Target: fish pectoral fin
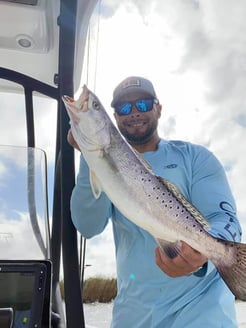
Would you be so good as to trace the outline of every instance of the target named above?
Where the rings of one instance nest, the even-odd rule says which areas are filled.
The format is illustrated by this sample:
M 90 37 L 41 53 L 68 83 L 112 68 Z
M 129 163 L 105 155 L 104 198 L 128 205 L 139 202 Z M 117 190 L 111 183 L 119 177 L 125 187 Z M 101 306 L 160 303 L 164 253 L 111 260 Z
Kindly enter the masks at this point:
M 157 238 L 156 241 L 157 239 L 158 244 L 163 251 L 168 257 L 172 259 L 176 257 L 180 254 L 182 245 L 181 241 L 171 242 Z
M 90 183 L 93 194 L 96 199 L 98 199 L 100 196 L 102 192 L 101 184 L 100 183 L 96 175 L 93 171 L 90 171 Z

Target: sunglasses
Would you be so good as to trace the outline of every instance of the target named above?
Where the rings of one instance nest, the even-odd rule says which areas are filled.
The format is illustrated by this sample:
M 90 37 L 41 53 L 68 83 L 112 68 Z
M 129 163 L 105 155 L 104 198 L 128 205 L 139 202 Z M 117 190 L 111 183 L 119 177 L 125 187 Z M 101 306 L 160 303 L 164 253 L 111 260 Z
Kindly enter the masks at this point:
M 140 112 L 147 112 L 152 110 L 154 104 L 158 104 L 158 100 L 156 99 L 137 99 L 139 100 L 125 102 L 115 105 L 115 111 L 118 115 L 122 116 L 124 115 L 128 115 L 131 113 L 133 106 Z

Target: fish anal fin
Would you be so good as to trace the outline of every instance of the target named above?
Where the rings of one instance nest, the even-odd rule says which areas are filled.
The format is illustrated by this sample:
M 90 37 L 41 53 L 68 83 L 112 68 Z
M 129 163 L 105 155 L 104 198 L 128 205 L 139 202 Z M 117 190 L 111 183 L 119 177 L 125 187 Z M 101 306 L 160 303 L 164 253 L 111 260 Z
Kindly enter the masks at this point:
M 180 254 L 182 245 L 181 241 L 171 242 L 157 238 L 157 241 L 159 245 L 162 250 L 168 257 L 172 259 L 176 257 Z

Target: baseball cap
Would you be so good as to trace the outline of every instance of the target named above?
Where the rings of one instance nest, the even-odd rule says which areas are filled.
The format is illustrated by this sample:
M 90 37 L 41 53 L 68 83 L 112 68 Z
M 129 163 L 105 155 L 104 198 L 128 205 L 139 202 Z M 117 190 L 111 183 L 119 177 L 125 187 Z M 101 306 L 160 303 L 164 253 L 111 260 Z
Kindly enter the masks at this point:
M 156 94 L 153 85 L 149 80 L 142 77 L 133 76 L 129 77 L 128 77 L 121 82 L 114 90 L 113 95 L 113 99 L 111 103 L 111 105 L 113 108 L 122 97 L 131 93 L 137 92 L 141 91 L 149 95 L 154 98 L 156 98 Z

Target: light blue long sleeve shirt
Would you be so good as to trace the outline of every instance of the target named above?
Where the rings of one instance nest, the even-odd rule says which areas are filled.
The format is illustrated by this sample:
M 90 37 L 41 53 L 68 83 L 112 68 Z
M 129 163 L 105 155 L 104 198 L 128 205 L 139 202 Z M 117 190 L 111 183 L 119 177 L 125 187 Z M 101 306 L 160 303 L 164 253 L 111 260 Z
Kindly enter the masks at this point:
M 148 233 L 131 222 L 118 211 L 104 193 L 97 201 L 93 196 L 89 181 L 89 171 L 87 165 L 81 155 L 80 168 L 76 185 L 73 191 L 71 202 L 72 219 L 75 226 L 84 237 L 90 238 L 102 232 L 111 217 L 113 228 L 116 256 L 118 293 L 114 303 L 111 328 L 232 328 L 237 327 L 235 315 L 234 297 L 225 284 L 211 262 L 197 274 L 176 278 L 172 278 L 163 273 L 155 263 L 154 252 L 157 245 L 153 237 Z M 166 178 L 176 184 L 184 195 L 207 219 L 210 223 L 211 229 L 210 233 L 224 239 L 240 241 L 241 235 L 241 229 L 236 214 L 236 206 L 222 166 L 212 153 L 204 147 L 181 141 L 169 141 L 161 140 L 156 151 L 148 152 L 142 154 L 145 159 L 151 166 L 156 175 Z

